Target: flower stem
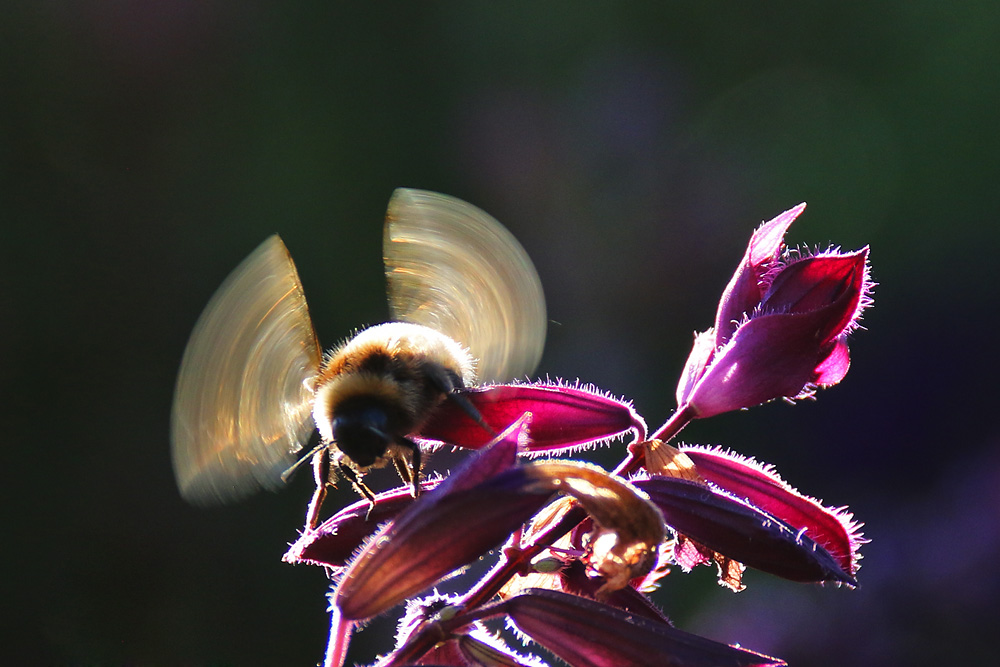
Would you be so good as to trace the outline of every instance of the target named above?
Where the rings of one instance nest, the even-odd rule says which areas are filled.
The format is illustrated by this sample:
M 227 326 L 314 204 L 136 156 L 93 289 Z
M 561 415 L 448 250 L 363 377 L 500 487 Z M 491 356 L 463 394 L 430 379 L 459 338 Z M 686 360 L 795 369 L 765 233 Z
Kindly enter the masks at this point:
M 672 439 L 696 417 L 692 408 L 687 403 L 671 415 L 671 417 L 657 430 L 649 438 L 659 440 L 665 443 Z
M 665 443 L 672 439 L 695 418 L 694 411 L 686 405 L 674 412 L 668 420 L 650 436 L 649 440 L 659 440 Z M 627 477 L 638 470 L 643 463 L 645 458 L 644 443 L 634 443 L 628 447 L 628 455 L 618 466 L 612 474 L 618 476 Z
M 581 506 L 575 504 L 557 522 L 542 533 L 528 546 L 518 549 L 505 549 L 501 560 L 465 597 L 460 606 L 460 611 L 446 621 L 428 621 L 398 650 L 392 654 L 391 660 L 385 667 L 407 664 L 423 655 L 451 632 L 480 618 L 482 606 L 495 596 L 531 559 L 571 530 L 586 517 L 586 513 Z

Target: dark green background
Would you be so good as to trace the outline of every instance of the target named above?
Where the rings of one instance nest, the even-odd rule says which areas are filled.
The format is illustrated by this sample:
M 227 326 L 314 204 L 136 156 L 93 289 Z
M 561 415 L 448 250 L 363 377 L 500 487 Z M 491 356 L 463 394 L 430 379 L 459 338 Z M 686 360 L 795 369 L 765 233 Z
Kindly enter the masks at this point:
M 653 427 L 670 415 L 674 387 L 694 330 L 710 326 L 718 297 L 756 224 L 804 200 L 810 206 L 788 235 L 793 244 L 871 246 L 877 301 L 851 345 L 854 365 L 844 383 L 795 408 L 779 403 L 695 424 L 682 434 L 687 442 L 720 443 L 774 464 L 793 485 L 834 505 L 850 504 L 869 536 L 857 591 L 795 585 L 751 571 L 739 596 L 717 587 L 710 571 L 668 576 L 656 598 L 682 628 L 809 665 L 969 665 L 992 654 L 1000 580 L 1000 481 L 996 373 L 1000 13 L 994 3 L 883 2 L 515 3 L 458 2 L 423 4 L 191 0 L 16 3 L 0 20 L 0 394 L 4 456 L 1 660 L 10 664 L 312 664 L 322 657 L 327 622 L 324 574 L 278 561 L 300 524 L 311 481 L 303 475 L 286 492 L 211 511 L 188 507 L 176 493 L 169 461 L 168 416 L 176 368 L 194 320 L 224 276 L 269 233 L 280 231 L 296 259 L 324 345 L 386 316 L 380 258 L 381 218 L 393 187 L 420 187 L 454 194 L 495 214 L 523 242 L 539 268 L 553 321 L 540 373 L 589 382 L 632 399 Z M 357 660 L 389 647 L 387 624 L 369 630 Z M 609 465 L 622 455 L 619 444 L 594 457 Z

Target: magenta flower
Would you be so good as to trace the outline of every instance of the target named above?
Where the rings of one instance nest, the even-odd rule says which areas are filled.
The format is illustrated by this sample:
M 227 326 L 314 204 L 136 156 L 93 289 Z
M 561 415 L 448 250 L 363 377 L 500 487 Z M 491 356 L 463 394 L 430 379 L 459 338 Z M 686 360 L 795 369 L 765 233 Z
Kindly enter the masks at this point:
M 285 555 L 284 561 L 323 566 L 333 581 L 330 594 L 331 628 L 325 666 L 346 665 L 351 635 L 373 617 L 406 603 L 393 648 L 374 663 L 379 667 L 426 665 L 537 667 L 544 664 L 537 657 L 516 653 L 483 622 L 503 617 L 523 641 L 532 641 L 573 666 L 606 667 L 659 665 L 692 667 L 784 665 L 781 660 L 677 630 L 649 595 L 673 570 L 687 571 L 700 564 L 718 566 L 720 583 L 740 592 L 747 568 L 798 582 L 856 586 L 862 528 L 844 508 L 830 508 L 787 485 L 771 467 L 722 449 L 668 444 L 691 421 L 781 398 L 794 399 L 841 381 L 850 366 L 846 339 L 871 301 L 867 247 L 855 252 L 790 253 L 782 243 L 786 230 L 804 208 L 803 204 L 762 225 L 752 236 L 743 259 L 720 300 L 714 327 L 698 335 L 677 388 L 678 411 L 651 435 L 631 404 L 588 387 L 539 382 L 463 388 L 457 400 L 446 400 L 408 437 L 426 449 L 446 445 L 473 450 L 454 471 L 426 471 L 416 500 L 406 485 L 348 506 L 314 528 L 306 528 Z M 612 472 L 583 461 L 550 458 L 632 434 L 622 460 Z M 466 587 L 475 562 L 492 557 L 491 569 Z
M 420 592 L 457 569 L 477 559 L 509 537 L 515 529 L 537 513 L 555 492 L 574 498 L 589 514 L 594 524 L 587 561 L 605 579 L 604 590 L 611 591 L 625 587 L 632 578 L 644 576 L 655 565 L 657 548 L 664 538 L 663 520 L 655 506 L 632 486 L 594 466 L 577 462 L 543 461 L 517 466 L 513 465 L 517 444 L 525 432 L 527 418 L 517 422 L 489 447 L 482 450 L 434 490 L 416 500 L 366 544 L 349 565 L 331 599 L 345 620 L 365 620 Z M 328 539 L 322 532 L 307 538 L 308 544 L 295 548 L 308 554 L 308 561 L 321 563 L 316 545 Z
M 872 281 L 869 276 L 867 247 L 852 253 L 829 252 L 794 257 L 781 242 L 789 225 L 804 209 L 804 203 L 765 223 L 753 234 L 744 257 L 721 298 L 714 328 L 698 335 L 677 389 L 678 405 L 694 417 L 703 418 L 781 398 L 792 399 L 810 396 L 816 387 L 829 387 L 841 381 L 850 367 L 846 336 L 857 327 L 862 312 L 871 302 Z
M 530 489 L 520 470 L 513 467 L 518 443 L 526 427 L 526 419 L 517 422 L 496 439 L 496 446 L 482 450 L 439 487 L 416 500 L 378 533 L 352 561 L 331 598 L 344 618 L 355 620 L 367 619 L 420 592 L 454 570 L 467 564 L 506 539 L 513 530 L 540 509 L 554 492 L 550 489 Z
M 343 658 L 354 625 L 381 613 L 420 592 L 477 559 L 512 535 L 516 529 L 541 509 L 552 495 L 559 492 L 574 499 L 589 515 L 594 526 L 586 560 L 605 583 L 596 595 L 626 587 L 631 579 L 646 575 L 655 563 L 657 550 L 664 538 L 663 519 L 654 505 L 631 485 L 595 466 L 576 462 L 542 461 L 515 466 L 517 451 L 527 439 L 528 414 L 524 415 L 487 447 L 479 451 L 446 480 L 411 503 L 375 534 L 343 569 L 341 531 L 357 540 L 360 507 L 338 515 L 312 531 L 307 531 L 284 558 L 291 562 L 306 562 L 340 569 L 339 582 L 330 596 L 334 619 L 329 654 Z M 401 494 L 393 493 L 379 499 L 388 512 L 396 511 Z

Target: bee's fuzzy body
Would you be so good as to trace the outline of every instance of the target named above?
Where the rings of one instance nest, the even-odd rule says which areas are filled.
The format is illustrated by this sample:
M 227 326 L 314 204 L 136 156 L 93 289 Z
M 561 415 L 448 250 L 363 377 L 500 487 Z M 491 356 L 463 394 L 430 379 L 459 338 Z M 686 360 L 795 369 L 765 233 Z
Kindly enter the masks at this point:
M 343 456 L 338 458 L 360 472 L 373 467 L 381 467 L 400 456 L 399 441 L 417 430 L 448 393 L 474 383 L 473 361 L 468 351 L 449 337 L 422 325 L 392 322 L 365 329 L 328 355 L 315 381 L 313 416 L 323 442 L 336 447 Z M 361 429 L 351 429 L 359 420 L 365 421 Z

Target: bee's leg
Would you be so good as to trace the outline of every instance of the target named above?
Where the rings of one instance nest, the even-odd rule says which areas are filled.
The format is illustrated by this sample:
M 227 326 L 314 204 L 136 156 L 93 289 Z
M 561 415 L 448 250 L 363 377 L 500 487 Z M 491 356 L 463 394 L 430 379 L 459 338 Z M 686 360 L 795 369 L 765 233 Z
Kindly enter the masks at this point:
M 375 504 L 375 498 L 373 492 L 361 480 L 354 468 L 341 461 L 338 465 L 338 469 L 343 476 L 350 482 L 356 491 L 368 501 L 369 505 L 366 515 L 366 521 Z
M 410 466 L 401 458 L 394 458 L 393 461 L 397 471 L 404 484 L 411 485 L 413 480 L 413 477 Z
M 400 437 L 395 440 L 397 444 L 408 449 L 410 453 L 409 468 L 406 463 L 398 458 L 394 458 L 394 463 L 400 476 L 404 482 L 411 484 L 411 493 L 414 498 L 418 497 L 421 491 L 420 482 L 420 471 L 422 463 L 422 458 L 421 451 L 418 444 L 409 439 L 404 437 Z
M 327 493 L 327 485 L 331 483 L 331 477 L 332 471 L 330 457 L 330 447 L 323 447 L 314 454 L 312 459 L 315 485 L 315 489 L 307 509 L 306 520 L 306 530 L 314 529 L 317 523 L 320 509 Z

